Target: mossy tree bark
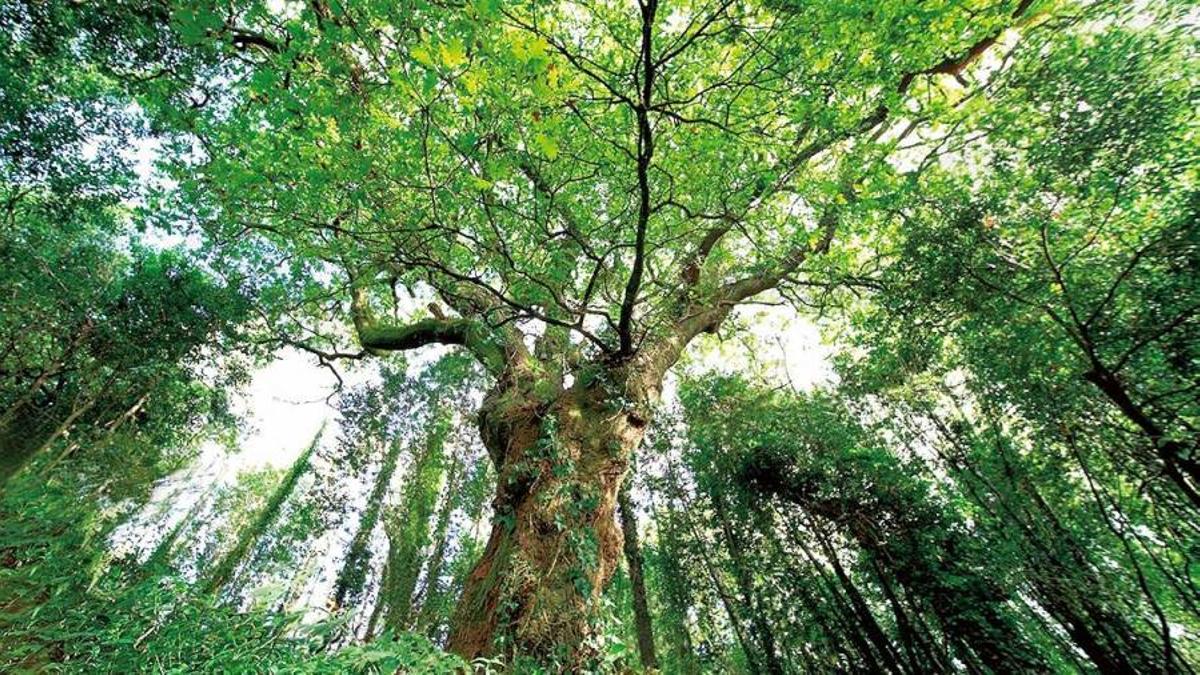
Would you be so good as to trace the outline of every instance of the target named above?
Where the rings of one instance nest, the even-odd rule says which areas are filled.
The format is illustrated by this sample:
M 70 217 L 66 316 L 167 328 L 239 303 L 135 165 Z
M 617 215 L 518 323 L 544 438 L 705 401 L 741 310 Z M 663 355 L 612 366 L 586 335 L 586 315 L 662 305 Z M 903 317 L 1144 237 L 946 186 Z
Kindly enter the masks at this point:
M 512 322 L 496 320 L 513 312 L 511 307 L 467 283 L 438 295 L 463 318 L 449 317 L 437 306 L 434 317 L 399 326 L 378 320 L 372 310 L 365 279 L 351 272 L 351 310 L 362 351 L 351 358 L 437 344 L 458 345 L 472 354 L 496 382 L 478 410 L 479 429 L 498 476 L 492 531 L 481 559 L 468 576 L 451 627 L 448 649 L 467 658 L 500 654 L 525 658 L 554 667 L 577 667 L 590 657 L 587 645 L 598 600 L 620 560 L 623 536 L 615 517 L 618 492 L 661 393 L 663 378 L 695 337 L 716 331 L 738 304 L 775 287 L 810 257 L 828 250 L 840 213 L 831 207 L 819 220 L 820 237 L 788 251 L 774 267 L 698 292 L 698 271 L 714 242 L 730 229 L 731 223 L 722 222 L 680 272 L 685 283 L 665 313 L 649 329 L 625 320 L 617 322 L 620 345 L 611 345 L 586 332 L 592 348 L 588 354 L 570 338 L 579 327 L 552 319 L 529 350 L 524 335 Z M 632 312 L 636 302 L 622 304 L 622 316 Z M 326 360 L 339 355 L 320 352 Z M 637 287 L 626 296 L 637 299 Z
M 541 663 L 573 666 L 586 662 L 596 603 L 619 563 L 622 549 L 621 529 L 615 519 L 618 492 L 660 395 L 662 380 L 689 342 L 702 332 L 714 332 L 739 302 L 775 285 L 783 273 L 775 271 L 730 283 L 704 303 L 682 302 L 674 324 L 647 338 L 631 351 L 609 349 L 585 360 L 562 327 L 550 326 L 529 350 L 521 333 L 510 324 L 496 326 L 485 319 L 434 318 L 402 326 L 382 325 L 371 312 L 364 288 L 353 278 L 352 306 L 359 341 L 368 353 L 413 349 L 428 344 L 454 344 L 471 352 L 495 380 L 478 413 L 479 430 L 498 476 L 492 530 L 482 557 L 467 578 L 451 627 L 449 649 L 467 658 L 499 654 L 525 657 Z M 467 316 L 485 316 L 486 299 L 442 294 L 453 309 Z M 794 265 L 803 260 L 806 253 L 795 253 L 788 261 Z
M 620 561 L 622 537 L 614 513 L 631 454 L 641 440 L 648 420 L 644 413 L 623 408 L 609 388 L 612 383 L 599 378 L 594 382 L 572 387 L 548 402 L 495 389 L 485 402 L 479 418 L 483 439 L 499 472 L 493 526 L 485 552 L 469 576 L 455 617 L 448 646 L 466 658 L 499 653 L 532 655 L 547 662 L 574 663 L 586 659 L 593 608 Z
M 444 293 L 441 297 L 461 314 L 479 319 L 434 318 L 399 326 L 381 324 L 371 312 L 364 288 L 352 277 L 352 307 L 358 336 L 366 354 L 412 349 L 429 344 L 457 344 L 473 354 L 495 381 L 478 412 L 479 429 L 498 476 L 492 530 L 483 555 L 467 578 L 451 627 L 448 649 L 468 658 L 498 654 L 529 659 L 553 667 L 574 667 L 587 663 L 597 601 L 620 561 L 623 535 L 615 517 L 618 493 L 660 396 L 663 378 L 695 336 L 716 331 L 738 303 L 773 287 L 810 254 L 825 251 L 835 221 L 824 219 L 825 237 L 816 246 L 791 252 L 782 267 L 731 282 L 700 301 L 685 294 L 671 323 L 643 336 L 635 347 L 604 349 L 586 359 L 570 341 L 568 328 L 551 325 L 528 350 L 523 336 L 513 325 L 488 323 L 487 299 Z

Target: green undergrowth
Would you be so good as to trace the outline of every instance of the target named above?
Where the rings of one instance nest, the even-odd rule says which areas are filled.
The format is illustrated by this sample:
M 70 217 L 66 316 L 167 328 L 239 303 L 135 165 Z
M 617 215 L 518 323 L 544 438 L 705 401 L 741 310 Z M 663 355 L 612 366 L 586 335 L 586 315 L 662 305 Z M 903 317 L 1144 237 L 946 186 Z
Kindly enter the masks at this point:
M 304 625 L 298 615 L 237 611 L 196 590 L 171 569 L 161 566 L 151 569 L 126 559 L 111 559 L 102 545 L 123 509 L 96 507 L 90 499 L 80 499 L 78 486 L 38 484 L 28 479 L 13 481 L 0 497 L 0 673 L 463 673 L 468 665 L 459 658 L 445 653 L 421 635 L 386 635 L 368 644 L 333 648 L 327 646 L 342 627 L 334 620 Z

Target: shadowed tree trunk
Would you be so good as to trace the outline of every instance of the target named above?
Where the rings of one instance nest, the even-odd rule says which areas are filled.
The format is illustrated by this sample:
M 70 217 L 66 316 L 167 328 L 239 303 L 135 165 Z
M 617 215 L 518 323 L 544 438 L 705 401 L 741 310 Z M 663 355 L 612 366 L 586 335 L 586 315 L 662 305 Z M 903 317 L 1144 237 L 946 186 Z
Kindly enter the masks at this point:
M 806 528 L 817 538 L 825 556 L 826 563 L 819 562 L 792 519 L 786 519 L 786 524 L 791 539 L 820 576 L 831 598 L 847 618 L 846 631 L 853 635 L 861 633 L 865 638 L 859 637 L 865 643 L 858 646 L 869 669 L 876 672 L 905 672 L 906 665 L 913 672 L 918 672 L 911 652 L 906 664 L 895 649 L 875 617 L 866 599 L 845 570 L 836 554 L 832 552 L 824 533 L 809 520 Z M 888 668 L 879 665 L 866 642 L 870 643 L 886 663 Z M 826 564 L 833 570 L 838 585 L 834 585 L 824 568 Z
M 695 662 L 697 652 L 694 648 L 688 620 L 689 609 L 694 605 L 688 574 L 681 563 L 681 558 L 678 525 L 669 504 L 665 507 L 659 505 L 656 498 L 652 496 L 658 529 L 657 554 L 654 558 L 660 583 L 659 587 L 662 604 L 661 619 L 667 629 L 663 634 L 675 669 L 687 675 L 699 672 Z
M 0 487 L 23 469 L 36 457 L 47 451 L 60 438 L 71 432 L 75 425 L 83 416 L 91 411 L 113 385 L 117 378 L 115 373 L 106 378 L 103 384 L 95 391 L 79 399 L 68 402 L 70 409 L 65 418 L 58 422 L 50 433 L 46 434 L 42 423 L 25 421 L 0 432 L 0 479 Z M 44 415 L 50 420 L 58 412 L 52 408 L 50 410 L 39 412 L 30 411 L 33 416 Z
M 1094 384 L 1126 418 L 1136 426 L 1149 440 L 1155 453 L 1164 464 L 1164 472 L 1173 480 L 1194 506 L 1200 507 L 1200 495 L 1195 487 L 1200 484 L 1200 462 L 1196 458 L 1197 446 L 1189 447 L 1178 439 L 1169 438 L 1163 427 L 1150 416 L 1145 409 L 1133 400 L 1128 389 L 1117 375 L 1103 365 L 1094 355 L 1090 355 L 1093 367 L 1084 375 L 1084 379 Z
M 754 488 L 788 502 L 841 528 L 879 565 L 881 583 L 892 577 L 903 589 L 927 602 L 948 635 L 958 638 L 967 649 L 958 649 L 964 659 L 974 657 L 995 672 L 1042 672 L 1048 669 L 1037 649 L 1025 640 L 1006 608 L 1009 598 L 1006 591 L 971 565 L 969 546 L 953 523 L 944 520 L 932 504 L 905 501 L 885 474 L 867 475 L 865 498 L 888 510 L 883 513 L 865 513 L 855 498 L 823 492 L 818 486 L 831 479 L 818 473 L 809 474 L 782 466 L 778 457 L 763 454 L 752 472 L 742 477 Z M 889 515 L 895 521 L 906 525 L 889 533 L 879 523 Z M 930 546 L 945 553 L 945 558 L 924 556 L 921 551 Z
M 637 518 L 629 491 L 628 479 L 618 495 L 618 505 L 623 533 L 624 552 L 631 582 L 639 656 L 644 669 L 658 669 L 658 664 L 653 636 L 651 617 L 649 611 L 643 569 L 643 559 L 638 538 Z
M 1120 610 L 1111 606 L 1111 594 L 1073 533 L 1062 524 L 1057 514 L 1017 464 L 1010 460 L 1009 449 L 1001 435 L 994 434 L 994 454 L 1001 462 L 1001 476 L 994 481 L 968 460 L 970 441 L 965 427 L 953 428 L 935 413 L 926 416 L 955 452 L 939 450 L 939 454 L 958 475 L 972 501 L 984 507 L 994 519 L 1014 525 L 1024 540 L 1027 559 L 1026 568 L 1034 599 L 1061 625 L 1073 643 L 1102 673 L 1169 672 L 1152 640 L 1145 639 Z
M 82 322 L 68 346 L 53 360 L 44 366 L 19 398 L 10 404 L 0 417 L 0 488 L 32 458 L 41 444 L 39 439 L 44 432 L 42 423 L 37 419 L 49 409 L 56 397 L 50 396 L 48 401 L 39 406 L 32 405 L 39 392 L 55 378 L 60 378 L 73 356 L 93 334 L 95 324 L 89 319 Z
M 761 597 L 756 591 L 749 563 L 744 555 L 750 546 L 729 518 L 731 507 L 729 502 L 719 490 L 713 490 L 710 495 L 729 559 L 731 572 L 745 605 L 749 611 L 749 629 L 762 659 L 763 670 L 771 675 L 782 675 L 784 669 L 777 653 L 775 636 L 761 605 Z

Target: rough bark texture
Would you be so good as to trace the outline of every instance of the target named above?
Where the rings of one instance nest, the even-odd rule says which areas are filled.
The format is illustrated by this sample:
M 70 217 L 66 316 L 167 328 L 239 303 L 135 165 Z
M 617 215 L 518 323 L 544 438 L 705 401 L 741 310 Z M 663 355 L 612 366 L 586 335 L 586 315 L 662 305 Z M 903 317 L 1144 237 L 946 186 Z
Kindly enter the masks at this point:
M 627 480 L 619 495 L 618 505 L 623 533 L 624 551 L 631 584 L 640 662 L 645 669 L 657 669 L 658 665 L 653 636 L 651 619 L 648 607 L 643 569 L 643 559 L 638 538 L 636 513 L 629 492 L 629 483 Z
M 485 400 L 479 418 L 483 441 L 497 468 L 498 479 L 492 531 L 483 555 L 468 577 L 450 634 L 449 649 L 467 658 L 498 653 L 525 655 L 546 664 L 570 665 L 585 662 L 594 606 L 621 557 L 621 533 L 613 515 L 631 454 L 642 439 L 647 419 L 644 407 L 629 408 L 626 388 L 609 377 L 598 377 L 585 384 L 577 384 L 546 403 L 519 387 L 498 385 Z

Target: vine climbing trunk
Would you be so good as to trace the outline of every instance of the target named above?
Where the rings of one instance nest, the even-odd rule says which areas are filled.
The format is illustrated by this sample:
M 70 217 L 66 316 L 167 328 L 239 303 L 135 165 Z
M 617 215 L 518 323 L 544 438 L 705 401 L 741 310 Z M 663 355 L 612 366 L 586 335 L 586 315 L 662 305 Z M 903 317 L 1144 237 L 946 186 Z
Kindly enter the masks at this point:
M 202 586 L 206 593 L 219 594 L 251 552 L 254 546 L 276 521 L 284 504 L 291 496 L 300 480 L 311 467 L 311 458 L 319 443 L 325 428 L 323 424 L 310 444 L 300 455 L 249 526 L 240 532 L 234 546 L 220 558 L 207 574 Z
M 620 560 L 623 540 L 614 516 L 617 499 L 632 454 L 643 437 L 649 406 L 629 403 L 647 398 L 628 395 L 628 389 L 602 377 L 587 384 L 577 384 L 547 400 L 517 386 L 497 386 L 484 401 L 479 417 L 482 438 L 498 471 L 492 530 L 485 551 L 468 577 L 452 625 L 448 648 L 467 658 L 496 654 L 520 654 L 546 664 L 579 664 L 586 661 L 594 607 Z
M 388 446 L 379 469 L 376 475 L 373 488 L 340 572 L 335 582 L 333 594 L 333 605 L 338 608 L 345 606 L 348 600 L 356 600 L 366 580 L 370 555 L 370 540 L 380 519 L 386 496 L 396 470 L 401 450 L 405 447 L 402 443 L 395 441 Z

